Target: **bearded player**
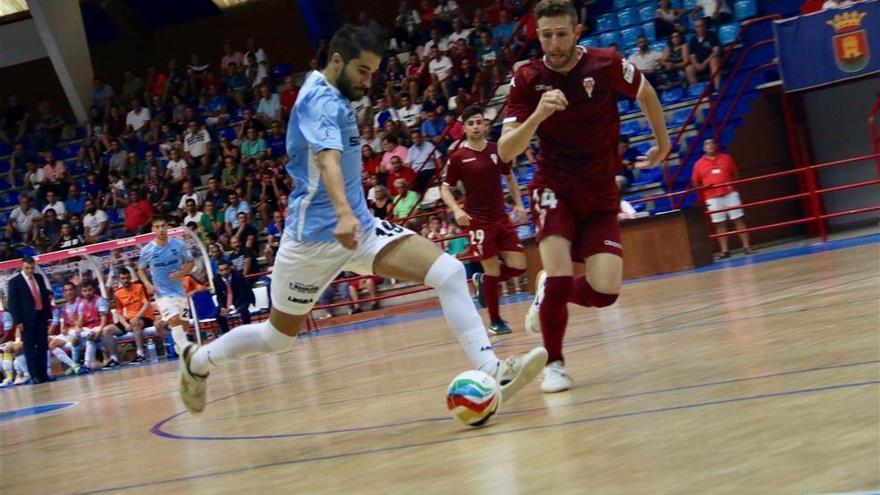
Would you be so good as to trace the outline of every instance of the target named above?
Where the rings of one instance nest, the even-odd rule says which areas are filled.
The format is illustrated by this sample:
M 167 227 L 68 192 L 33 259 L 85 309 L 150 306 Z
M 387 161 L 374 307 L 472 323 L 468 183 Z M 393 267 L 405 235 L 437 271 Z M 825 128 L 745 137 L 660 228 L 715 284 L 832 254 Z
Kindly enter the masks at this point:
M 525 221 L 527 215 L 522 205 L 519 187 L 512 172 L 510 163 L 499 159 L 496 144 L 487 141 L 484 126 L 483 108 L 473 106 L 466 109 L 462 116 L 466 139 L 449 157 L 441 192 L 442 200 L 454 214 L 457 225 L 468 229 L 469 238 L 473 254 L 479 257 L 485 273 L 472 276 L 479 298 L 488 310 L 490 318 L 489 332 L 496 334 L 506 334 L 512 331 L 499 314 L 499 283 L 520 275 L 525 271 L 526 261 L 522 245 L 513 224 L 506 213 L 504 195 L 500 180 L 504 176 L 514 202 L 514 212 L 518 221 Z M 466 192 L 464 209 L 459 205 L 452 192 L 461 180 Z
M 617 301 L 622 279 L 622 248 L 618 222 L 619 194 L 614 178 L 621 164 L 617 150 L 620 121 L 616 104 L 618 95 L 637 99 L 651 126 L 656 144 L 636 163 L 639 168 L 655 167 L 668 152 L 670 147 L 663 111 L 656 93 L 636 68 L 612 49 L 583 48 L 576 45 L 583 27 L 577 24 L 577 15 L 569 0 L 542 0 L 535 7 L 539 39 L 545 57 L 527 64 L 517 71 L 511 84 L 506 116 L 498 148 L 501 160 L 508 161 L 524 151 L 535 134 L 539 139 L 538 167 L 530 187 L 540 253 L 545 271 L 538 276 L 535 299 L 526 316 L 526 329 L 542 333 L 549 356 L 541 387 L 545 394 L 569 389 L 572 381 L 564 366 L 562 345 L 568 319 L 567 302 L 587 307 L 606 307 Z M 573 277 L 573 261 L 586 264 L 586 276 Z

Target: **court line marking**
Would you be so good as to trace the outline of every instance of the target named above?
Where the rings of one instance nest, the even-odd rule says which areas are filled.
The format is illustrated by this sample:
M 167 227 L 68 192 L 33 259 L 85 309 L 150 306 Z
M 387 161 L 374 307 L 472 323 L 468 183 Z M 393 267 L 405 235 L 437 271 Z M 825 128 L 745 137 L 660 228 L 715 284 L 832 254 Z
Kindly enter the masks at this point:
M 629 412 L 583 418 L 555 423 L 546 424 L 495 432 L 490 431 L 444 439 L 407 444 L 306 458 L 285 460 L 245 467 L 187 476 L 112 487 L 76 493 L 75 495 L 87 495 L 169 484 L 184 481 L 190 481 L 246 472 L 275 467 L 341 459 L 451 443 L 455 442 L 568 426 L 679 411 L 758 400 L 779 398 L 812 393 L 880 385 L 880 380 L 867 381 L 839 384 L 738 397 L 685 404 L 674 406 L 638 410 Z M 481 430 L 464 430 L 476 432 Z
M 498 416 L 510 416 L 560 408 L 579 406 L 592 403 L 604 402 L 716 386 L 821 371 L 878 364 L 880 360 L 871 360 L 802 369 L 771 373 L 749 377 L 737 378 L 701 383 L 595 398 L 585 399 L 558 405 L 544 405 L 540 407 L 525 409 L 517 409 L 503 412 Z M 150 432 L 160 437 L 175 440 L 218 441 L 260 440 L 299 437 L 318 436 L 384 429 L 423 423 L 454 420 L 449 416 L 431 417 L 401 422 L 321 431 L 238 436 L 196 436 L 184 435 L 168 432 L 162 429 L 166 423 L 187 413 L 183 411 L 158 422 L 151 428 Z M 308 409 L 316 407 L 323 407 L 340 402 L 333 401 L 326 403 L 321 403 L 305 408 L 279 409 L 273 410 L 272 414 L 285 413 L 302 409 Z M 407 392 L 416 392 L 438 387 L 428 387 Z M 256 417 L 257 415 L 239 415 L 238 418 Z M 385 395 L 396 395 L 404 392 L 395 392 Z M 356 401 L 362 399 L 345 399 L 349 401 Z M 380 396 L 370 396 L 374 399 Z
M 73 402 L 66 402 L 50 403 L 30 406 L 22 408 L 4 411 L 0 411 L 0 422 L 4 422 L 29 417 L 44 416 L 71 408 L 79 404 L 75 401 Z

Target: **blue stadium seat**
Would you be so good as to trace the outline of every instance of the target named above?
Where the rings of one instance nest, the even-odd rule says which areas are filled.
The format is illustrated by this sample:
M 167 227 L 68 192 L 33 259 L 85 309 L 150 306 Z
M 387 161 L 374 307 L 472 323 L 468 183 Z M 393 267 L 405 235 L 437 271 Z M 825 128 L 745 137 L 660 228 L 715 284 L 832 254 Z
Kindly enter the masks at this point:
M 108 208 L 106 211 L 107 216 L 110 224 L 119 223 L 123 220 L 122 219 L 117 209 L 115 208 Z
M 650 46 L 651 50 L 660 52 L 662 53 L 668 45 L 668 42 L 664 40 L 658 40 L 656 41 L 651 41 Z
M 594 36 L 588 36 L 590 37 L 585 37 L 578 41 L 578 45 L 585 47 L 598 47 L 600 43 L 598 37 Z
M 271 72 L 271 77 L 276 80 L 284 78 L 292 73 L 292 68 L 290 64 L 277 64 L 272 67 Z
M 4 173 L 2 174 L 8 173 L 11 167 L 9 161 L 5 160 L 0 160 L 0 173 Z
M 231 127 L 227 127 L 221 131 L 221 135 L 225 137 L 229 142 L 233 141 L 236 137 L 236 132 L 235 128 Z
M 676 9 L 683 8 L 683 0 L 672 0 L 671 2 L 671 6 Z
M 642 132 L 642 126 L 638 120 L 630 120 L 632 121 L 623 122 L 620 127 L 620 132 L 622 136 L 632 137 L 640 135 Z
M 680 127 L 684 125 L 691 112 L 691 108 L 685 108 L 675 112 L 670 118 L 667 123 L 667 127 L 671 128 L 675 128 Z
M 0 156 L 6 156 L 11 154 L 13 150 L 13 146 L 9 144 L 5 143 L 0 143 Z
M 621 43 L 619 33 L 615 31 L 603 33 L 599 36 L 600 42 L 601 47 L 610 47 L 615 42 L 619 47 Z
M 698 98 L 704 93 L 705 89 L 708 84 L 707 82 L 700 82 L 692 84 L 688 87 L 687 94 L 688 98 L 693 99 Z
M 9 191 L 3 199 L 2 203 L 2 207 L 6 207 L 15 206 L 18 204 L 19 197 L 19 193 L 16 191 Z
M 645 142 L 639 143 L 632 147 L 638 152 L 640 156 L 646 155 L 648 151 L 654 143 L 647 141 Z
M 625 8 L 617 12 L 617 18 L 619 27 L 631 26 L 640 23 L 639 15 L 637 9 L 631 7 L 629 8 Z
M 671 205 L 670 201 L 667 197 L 664 197 L 653 200 L 653 206 L 651 210 L 651 214 L 653 215 L 671 210 Z
M 614 0 L 613 2 L 614 10 L 619 10 L 624 8 L 633 6 L 637 3 L 636 0 Z
M 613 30 L 617 28 L 617 20 L 616 16 L 612 13 L 605 14 L 599 15 L 596 19 L 597 30 L 600 32 L 605 32 Z
M 738 36 L 739 30 L 739 23 L 734 22 L 720 26 L 718 34 L 720 42 L 724 45 L 728 45 L 734 42 Z
M 638 7 L 639 18 L 641 22 L 653 22 L 656 8 L 653 4 L 643 4 Z
M 13 187 L 5 177 L 0 177 L 0 190 L 5 190 L 10 189 Z
M 630 113 L 631 109 L 631 105 L 629 100 L 619 100 L 617 103 L 618 110 L 619 114 L 623 115 L 624 114 Z
M 653 42 L 656 40 L 655 29 L 655 23 L 652 21 L 646 22 L 641 25 L 642 34 L 646 37 L 649 42 Z
M 0 224 L 6 225 L 11 214 L 12 210 L 7 210 L 3 212 L 0 212 Z
M 757 15 L 757 5 L 755 0 L 739 0 L 734 3 L 734 15 L 735 19 L 740 20 L 746 19 Z
M 637 182 L 645 184 L 647 183 L 658 182 L 662 180 L 663 176 L 663 170 L 662 166 L 659 166 L 647 169 L 644 169 L 639 172 L 638 180 Z
M 692 10 L 697 7 L 698 1 L 699 0 L 682 0 L 681 4 L 681 8 L 683 8 L 687 10 Z
M 668 90 L 661 93 L 661 102 L 664 106 L 674 104 L 679 102 L 684 99 L 684 91 L 680 88 L 675 88 Z
M 215 318 L 218 312 L 217 307 L 213 301 L 211 293 L 207 291 L 200 291 L 192 294 L 192 299 L 195 312 L 198 319 L 202 321 Z
M 641 31 L 638 27 L 629 27 L 631 28 L 626 28 L 620 31 L 621 38 L 624 49 L 627 49 L 635 46 L 638 38 L 642 34 Z

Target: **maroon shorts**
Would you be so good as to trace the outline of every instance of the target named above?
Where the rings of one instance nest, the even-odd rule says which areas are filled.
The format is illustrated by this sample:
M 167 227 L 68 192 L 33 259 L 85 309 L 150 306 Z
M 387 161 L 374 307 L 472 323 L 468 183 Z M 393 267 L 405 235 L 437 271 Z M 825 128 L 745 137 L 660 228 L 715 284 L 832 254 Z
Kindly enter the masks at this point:
M 608 253 L 623 257 L 618 216 L 618 211 L 609 209 L 597 210 L 589 208 L 580 201 L 574 201 L 570 198 L 558 196 L 548 187 L 538 186 L 531 191 L 533 217 L 535 221 L 538 242 L 546 236 L 559 235 L 572 242 L 571 254 L 572 260 L 579 262 L 592 255 L 599 253 Z
M 481 260 L 493 258 L 503 251 L 523 252 L 523 247 L 515 228 L 510 219 L 506 218 L 498 221 L 489 223 L 481 222 L 473 222 L 468 228 L 468 239 L 470 243 L 470 254 L 476 256 Z

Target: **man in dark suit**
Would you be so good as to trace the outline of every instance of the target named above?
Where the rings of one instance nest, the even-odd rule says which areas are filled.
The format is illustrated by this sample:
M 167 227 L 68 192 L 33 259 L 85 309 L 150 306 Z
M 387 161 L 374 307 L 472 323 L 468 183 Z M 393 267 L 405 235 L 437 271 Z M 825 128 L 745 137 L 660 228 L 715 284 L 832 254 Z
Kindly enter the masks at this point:
M 218 263 L 218 273 L 214 278 L 214 287 L 217 298 L 219 310 L 217 317 L 217 322 L 222 333 L 229 332 L 228 316 L 234 312 L 241 316 L 241 324 L 248 324 L 252 322 L 249 310 L 249 306 L 255 303 L 255 297 L 250 285 L 240 272 L 234 269 L 228 261 L 223 260 Z
M 48 323 L 52 316 L 51 303 L 51 293 L 43 276 L 35 271 L 35 260 L 30 257 L 24 257 L 22 261 L 21 273 L 9 279 L 7 290 L 8 298 L 8 310 L 12 316 L 14 325 L 23 325 L 21 334 L 24 347 L 24 353 L 28 368 L 35 384 L 51 381 L 47 373 L 48 329 Z

